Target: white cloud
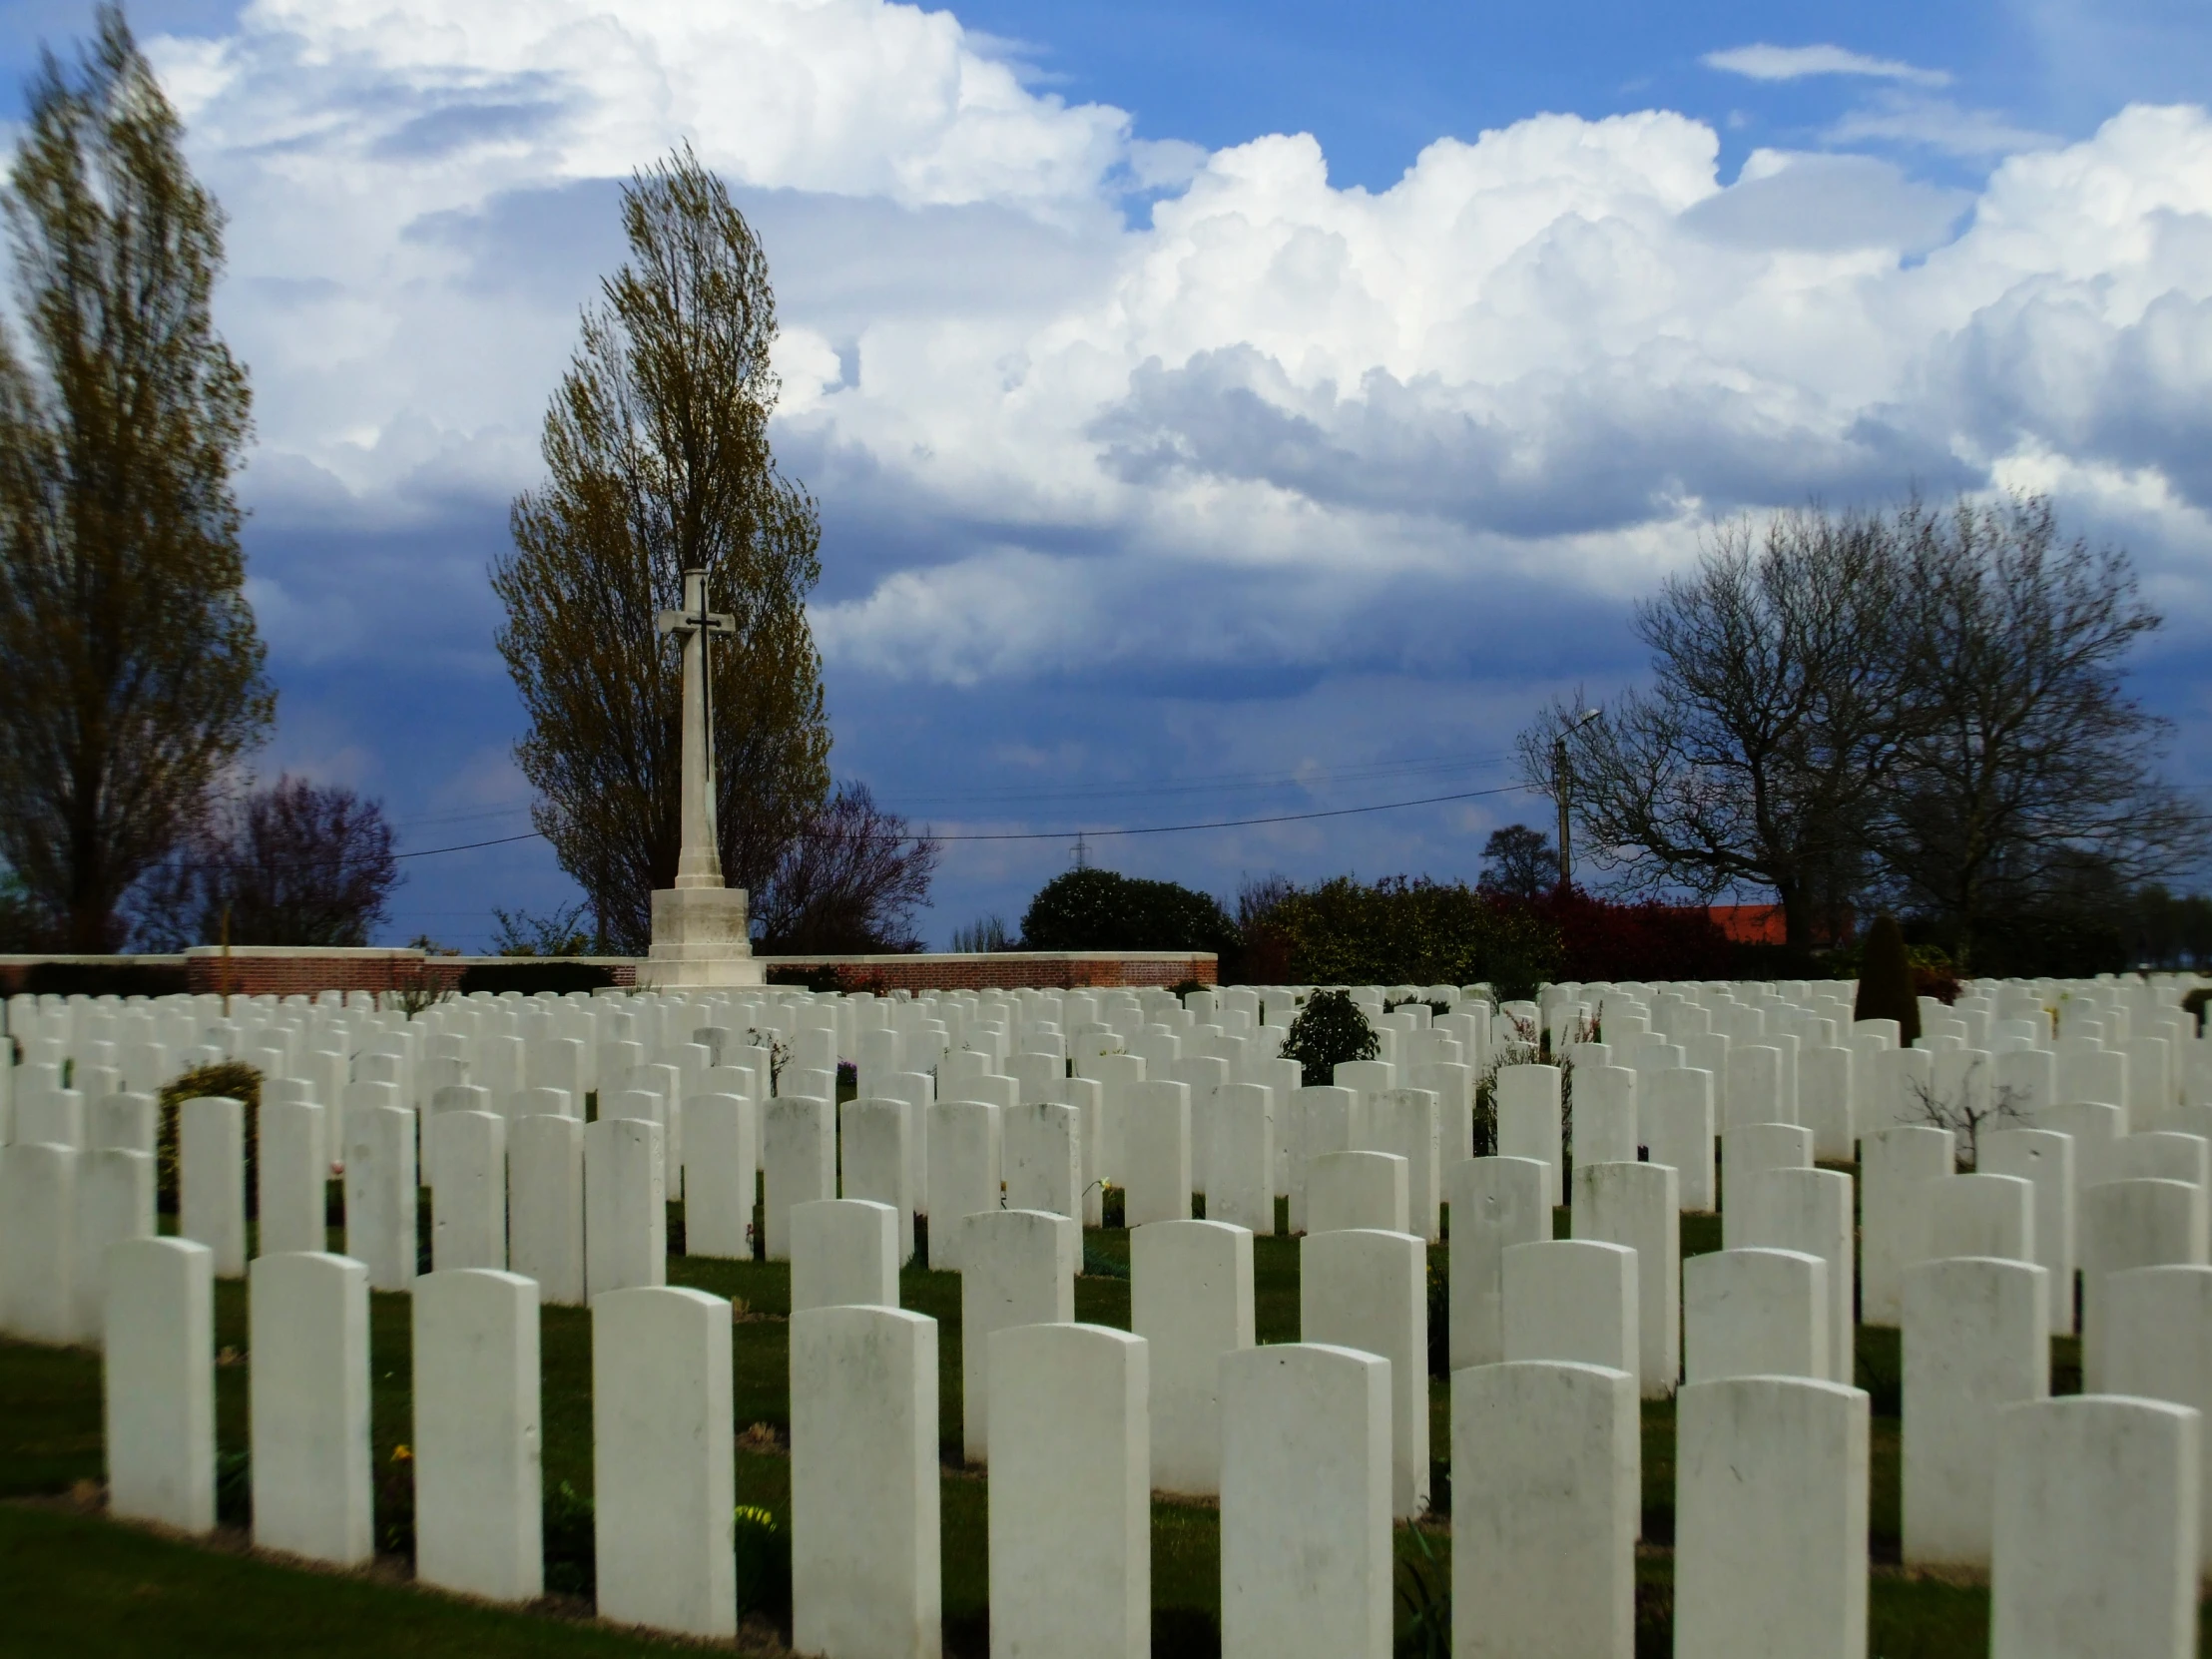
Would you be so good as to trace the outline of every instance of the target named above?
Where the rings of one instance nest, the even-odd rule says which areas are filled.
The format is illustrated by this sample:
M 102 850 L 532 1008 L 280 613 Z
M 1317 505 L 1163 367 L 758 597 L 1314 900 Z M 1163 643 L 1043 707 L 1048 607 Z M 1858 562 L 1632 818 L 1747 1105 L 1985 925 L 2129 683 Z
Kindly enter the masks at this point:
M 1831 44 L 1787 47 L 1761 43 L 1708 53 L 1700 60 L 1708 67 L 1759 81 L 1782 82 L 1817 76 L 1865 77 L 1927 87 L 1942 87 L 1951 83 L 1948 72 L 1919 67 L 1903 61 L 1874 57 Z
M 201 166 L 234 215 L 223 323 L 255 371 L 263 447 L 254 471 L 274 632 L 302 651 L 488 652 L 489 601 L 472 600 L 510 493 L 534 477 L 536 427 L 598 274 L 620 261 L 612 183 L 685 138 L 738 185 L 778 274 L 787 395 L 779 453 L 824 501 L 830 532 L 817 626 L 835 674 L 1013 688 L 1041 677 L 1462 666 L 1483 652 L 1501 591 L 1611 604 L 1687 553 L 1708 516 L 1750 506 L 1987 485 L 2038 455 L 2072 488 L 2138 501 L 2151 478 L 2183 507 L 2146 515 L 2153 560 L 2178 569 L 2212 491 L 2212 123 L 2199 108 L 2129 109 L 2083 142 L 2011 156 L 1975 194 L 1935 187 L 1871 156 L 1762 152 L 1725 184 L 1711 128 L 1664 110 L 1592 120 L 1553 114 L 1430 146 L 1388 191 L 1335 188 L 1313 138 L 1274 134 L 1214 152 L 1137 136 L 1123 112 L 1052 98 L 949 14 L 859 0 L 641 1 L 615 14 L 583 0 L 262 0 L 223 41 L 160 46 Z M 1878 75 L 1917 100 L 1937 74 L 1825 48 L 1745 48 L 1708 60 L 1743 75 Z M 1174 187 L 1130 224 L 1131 191 Z
M 1962 107 L 1949 99 L 1887 89 L 1871 102 L 1843 115 L 1823 135 L 1828 143 L 1846 147 L 1870 142 L 1907 144 L 1974 162 L 2021 151 L 2051 147 L 2056 142 L 2048 135 L 2029 129 L 1995 112 Z

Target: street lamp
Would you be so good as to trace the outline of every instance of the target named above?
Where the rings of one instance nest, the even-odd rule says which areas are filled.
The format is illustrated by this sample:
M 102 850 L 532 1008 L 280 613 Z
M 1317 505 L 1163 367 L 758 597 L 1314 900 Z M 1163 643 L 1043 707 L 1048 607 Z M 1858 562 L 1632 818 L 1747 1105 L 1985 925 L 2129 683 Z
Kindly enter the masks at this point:
M 1559 889 L 1565 893 L 1571 886 L 1571 860 L 1569 816 L 1570 773 L 1568 755 L 1568 738 L 1601 716 L 1601 711 L 1593 709 L 1583 713 L 1559 732 L 1554 744 L 1555 797 L 1558 819 Z

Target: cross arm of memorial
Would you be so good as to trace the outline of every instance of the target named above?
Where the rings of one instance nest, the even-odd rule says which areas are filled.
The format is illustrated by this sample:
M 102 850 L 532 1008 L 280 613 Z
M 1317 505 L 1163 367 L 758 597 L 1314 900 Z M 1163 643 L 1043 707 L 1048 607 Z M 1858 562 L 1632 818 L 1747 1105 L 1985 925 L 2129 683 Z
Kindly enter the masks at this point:
M 737 623 L 733 614 L 706 611 L 703 604 L 699 611 L 663 610 L 657 613 L 656 626 L 660 634 L 688 635 L 702 629 L 711 636 L 734 636 Z

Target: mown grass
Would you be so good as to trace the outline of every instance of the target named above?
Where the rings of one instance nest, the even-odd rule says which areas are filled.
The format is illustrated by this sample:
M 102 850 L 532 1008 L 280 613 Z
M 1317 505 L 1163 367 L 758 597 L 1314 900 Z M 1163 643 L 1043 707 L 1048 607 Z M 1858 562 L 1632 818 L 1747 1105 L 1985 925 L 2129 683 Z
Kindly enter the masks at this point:
M 588 1587 L 591 1486 L 591 1320 L 583 1310 L 545 1308 L 542 1321 L 544 1466 L 549 1518 L 549 1589 L 567 1593 L 534 1611 L 499 1611 L 420 1591 L 405 1582 L 412 1524 L 409 1465 L 393 1453 L 411 1440 L 410 1301 L 400 1295 L 371 1297 L 370 1341 L 379 1569 L 341 1576 L 127 1528 L 48 1504 L 0 1504 L 0 1654 L 75 1651 L 124 1655 L 400 1652 L 427 1655 L 666 1652 L 671 1644 L 579 1619 Z M 1861 1328 L 1857 1379 L 1873 1396 L 1871 1659 L 1961 1659 L 1986 1652 L 1987 1592 L 1896 1569 L 1898 1517 L 1897 1333 Z M 738 1499 L 785 1519 L 789 1514 L 788 1270 L 783 1264 L 671 1257 L 669 1280 L 730 1298 L 743 1312 L 732 1333 Z M 102 1479 L 100 1360 L 89 1353 L 0 1342 L 0 1498 L 84 1491 Z M 939 1321 L 943 1604 L 948 1655 L 987 1653 L 986 1480 L 960 1467 L 960 1318 L 958 1277 L 911 1267 L 901 1277 L 902 1305 Z M 1218 1653 L 1219 1516 L 1206 1505 L 1155 1501 L 1152 1526 L 1156 1654 L 1162 1659 Z M 1644 1544 L 1639 1553 L 1638 1655 L 1671 1651 L 1674 1405 L 1655 1400 L 1643 1412 Z M 219 1447 L 234 1470 L 247 1447 L 248 1350 L 245 1285 L 226 1281 L 217 1292 Z M 1255 1240 L 1255 1324 L 1261 1343 L 1298 1340 L 1298 1240 L 1280 1237 Z M 1076 1282 L 1077 1318 L 1126 1329 L 1129 1323 L 1128 1233 L 1114 1229 L 1085 1236 L 1094 1271 Z M 1450 1539 L 1447 1512 L 1397 1537 L 1402 1586 L 1448 1596 Z M 1448 1383 L 1430 1382 L 1438 1509 L 1448 1509 Z M 1684 1254 L 1719 1248 L 1715 1218 L 1684 1218 Z M 2053 1343 L 2054 1386 L 2079 1386 L 2075 1344 Z M 245 1518 L 235 1498 L 225 1518 Z

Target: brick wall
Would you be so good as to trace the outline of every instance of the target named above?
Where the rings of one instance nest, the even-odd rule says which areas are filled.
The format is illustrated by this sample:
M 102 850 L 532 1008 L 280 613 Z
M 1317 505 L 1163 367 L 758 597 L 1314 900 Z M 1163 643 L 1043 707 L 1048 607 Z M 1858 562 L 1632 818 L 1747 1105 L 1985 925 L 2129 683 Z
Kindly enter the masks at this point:
M 324 990 L 381 992 L 431 986 L 448 989 L 460 978 L 461 958 L 429 957 L 415 949 L 359 949 L 258 946 L 232 948 L 227 954 L 219 947 L 196 947 L 186 953 L 187 988 L 192 992 L 243 995 L 313 995 Z
M 158 995 L 171 991 L 243 995 L 313 995 L 325 990 L 382 992 L 433 986 L 452 989 L 468 967 L 481 964 L 517 965 L 519 959 L 429 956 L 418 950 L 241 946 L 226 954 L 218 947 L 198 947 L 178 956 L 0 957 L 0 995 L 35 988 L 34 976 L 67 967 L 72 989 Z M 833 968 L 840 987 L 852 991 L 1170 986 L 1187 981 L 1216 984 L 1219 961 L 1209 952 L 1001 952 L 762 957 L 762 966 L 783 979 Z M 592 958 L 609 969 L 617 985 L 633 984 L 636 964 L 632 959 Z
M 1218 981 L 1218 958 L 1212 953 L 1179 952 L 1012 952 L 790 956 L 760 958 L 771 973 L 835 969 L 841 987 L 850 990 L 921 990 L 1170 986 L 1192 980 L 1211 985 Z

